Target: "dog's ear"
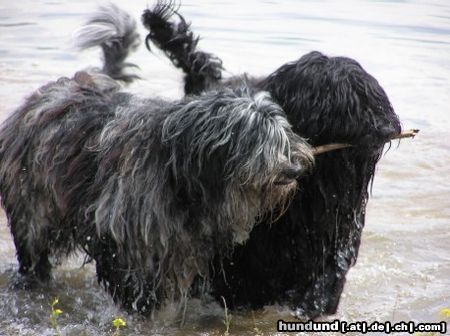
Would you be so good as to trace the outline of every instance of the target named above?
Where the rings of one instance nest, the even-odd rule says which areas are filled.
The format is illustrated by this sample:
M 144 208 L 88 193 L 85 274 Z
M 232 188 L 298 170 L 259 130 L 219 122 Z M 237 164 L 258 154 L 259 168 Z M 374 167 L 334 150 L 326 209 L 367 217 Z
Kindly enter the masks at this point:
M 225 159 L 230 155 L 229 150 L 233 147 L 232 128 L 228 123 L 231 117 L 228 113 L 232 99 L 227 99 L 224 94 L 215 92 L 196 98 L 185 100 L 173 106 L 172 110 L 164 121 L 161 132 L 162 146 L 170 153 L 165 166 L 178 190 L 182 186 L 183 192 L 190 198 L 206 200 L 212 196 L 207 193 L 220 192 L 225 182 Z

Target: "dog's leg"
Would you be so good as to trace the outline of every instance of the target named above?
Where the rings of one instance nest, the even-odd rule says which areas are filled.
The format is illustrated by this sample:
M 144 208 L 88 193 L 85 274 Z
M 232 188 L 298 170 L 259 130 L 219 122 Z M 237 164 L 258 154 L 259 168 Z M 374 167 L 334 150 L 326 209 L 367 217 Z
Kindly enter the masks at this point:
M 118 303 L 129 312 L 138 312 L 143 315 L 149 315 L 157 305 L 156 293 L 152 289 L 151 284 L 153 283 L 151 279 L 146 278 L 146 273 L 139 269 L 133 269 L 126 260 L 121 260 L 121 256 L 111 238 L 104 237 L 91 240 L 89 255 L 96 261 L 96 270 L 98 282 L 110 293 L 113 298 L 114 302 Z
M 18 140 L 13 137 L 15 133 L 11 132 L 12 137 L 5 139 L 0 140 L 1 146 L 0 155 L 2 164 L 0 176 L 0 183 L 1 201 L 6 213 L 16 249 L 19 266 L 19 273 L 21 277 L 17 278 L 16 286 L 27 288 L 49 280 L 52 266 L 49 259 L 52 247 L 49 231 L 52 220 L 57 220 L 51 198 L 45 190 L 39 186 L 37 181 L 31 179 L 34 174 L 24 158 L 26 151 L 26 145 L 21 143 L 17 144 Z M 8 127 L 5 127 L 3 135 L 8 133 Z M 17 156 L 15 150 L 20 151 L 21 156 Z
M 145 10 L 142 17 L 143 24 L 149 31 L 146 40 L 147 48 L 150 50 L 149 42 L 151 41 L 168 56 L 176 68 L 180 68 L 185 74 L 184 80 L 185 84 L 185 94 L 198 94 L 221 80 L 223 67 L 222 62 L 219 58 L 212 54 L 200 51 L 196 48 L 200 37 L 195 37 L 184 17 L 180 15 L 171 2 L 167 3 L 159 0 L 154 8 Z M 179 22 L 174 22 L 169 20 L 175 15 L 179 17 Z
M 19 273 L 23 276 L 15 285 L 19 287 L 31 287 L 38 283 L 45 282 L 49 280 L 52 266 L 48 259 L 49 255 L 48 238 L 46 232 L 40 232 L 38 238 L 32 231 L 32 222 L 34 219 L 29 216 L 26 216 L 27 210 L 17 207 L 15 213 L 12 217 L 10 222 L 11 226 L 11 231 L 16 248 L 19 265 Z
M 42 250 L 38 255 L 32 254 L 28 251 L 23 241 L 19 239 L 14 239 L 16 247 L 17 253 L 17 257 L 19 264 L 19 273 L 24 276 L 23 281 L 17 284 L 20 287 L 31 287 L 35 284 L 43 283 L 50 279 L 51 270 L 52 266 L 48 259 L 49 251 L 50 250 L 46 249 Z

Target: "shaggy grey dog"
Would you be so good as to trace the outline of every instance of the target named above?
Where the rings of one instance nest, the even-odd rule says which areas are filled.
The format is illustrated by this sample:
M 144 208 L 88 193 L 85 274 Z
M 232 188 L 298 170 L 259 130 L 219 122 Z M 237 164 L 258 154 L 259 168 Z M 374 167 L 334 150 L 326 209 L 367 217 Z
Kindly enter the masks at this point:
M 48 279 L 53 265 L 72 252 L 81 249 L 95 262 L 99 282 L 127 309 L 147 313 L 166 300 L 182 301 L 187 296 L 194 279 L 208 279 L 212 260 L 229 256 L 235 246 L 244 242 L 257 222 L 277 214 L 297 187 L 297 177 L 311 168 L 313 157 L 308 144 L 293 132 L 282 110 L 265 91 L 253 92 L 243 83 L 241 88 L 212 91 L 200 96 L 173 102 L 156 99 L 143 99 L 121 91 L 115 78 L 124 79 L 125 57 L 135 35 L 133 26 L 120 10 L 112 6 L 105 8 L 88 23 L 104 30 L 103 38 L 96 40 L 103 48 L 116 51 L 116 56 L 111 58 L 106 53 L 103 73 L 78 72 L 73 78 L 61 78 L 40 88 L 5 121 L 0 131 L 0 192 L 16 247 L 20 273 L 28 284 Z M 95 45 L 84 41 L 83 46 Z

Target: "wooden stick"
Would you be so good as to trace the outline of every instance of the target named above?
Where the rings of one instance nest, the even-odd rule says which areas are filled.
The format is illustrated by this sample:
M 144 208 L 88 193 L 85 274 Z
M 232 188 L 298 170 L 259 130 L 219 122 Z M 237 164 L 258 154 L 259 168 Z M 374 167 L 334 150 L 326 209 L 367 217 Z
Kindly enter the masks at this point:
M 328 144 L 314 147 L 312 150 L 314 155 L 318 155 L 327 152 L 339 149 L 351 147 L 354 145 L 343 143 L 330 143 L 332 144 Z M 419 129 L 412 129 L 403 132 L 391 138 L 389 141 L 397 139 L 409 138 L 413 138 L 419 133 Z
M 413 138 L 418 134 L 420 130 L 418 129 L 411 129 L 406 131 L 405 131 L 393 137 L 391 140 L 406 138 Z

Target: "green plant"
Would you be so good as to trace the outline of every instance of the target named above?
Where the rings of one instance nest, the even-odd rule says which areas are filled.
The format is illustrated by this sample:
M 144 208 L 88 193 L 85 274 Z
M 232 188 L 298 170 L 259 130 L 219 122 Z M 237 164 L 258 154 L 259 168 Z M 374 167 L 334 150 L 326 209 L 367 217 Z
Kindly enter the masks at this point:
M 223 296 L 222 298 L 224 305 L 224 318 L 223 322 L 225 326 L 225 331 L 224 335 L 227 336 L 229 336 L 229 330 L 231 323 L 232 315 L 228 313 L 228 311 L 225 298 Z
M 254 326 L 253 328 L 253 332 L 255 332 L 255 336 L 261 336 L 262 334 L 262 333 L 259 329 L 256 324 L 256 321 L 254 313 L 252 310 L 252 318 Z
M 60 328 L 58 324 L 58 318 L 63 312 L 62 310 L 56 307 L 56 306 L 59 302 L 59 300 L 56 296 L 50 305 L 51 307 L 51 314 L 50 319 L 52 326 L 55 330 L 56 331 L 56 335 L 61 336 Z

